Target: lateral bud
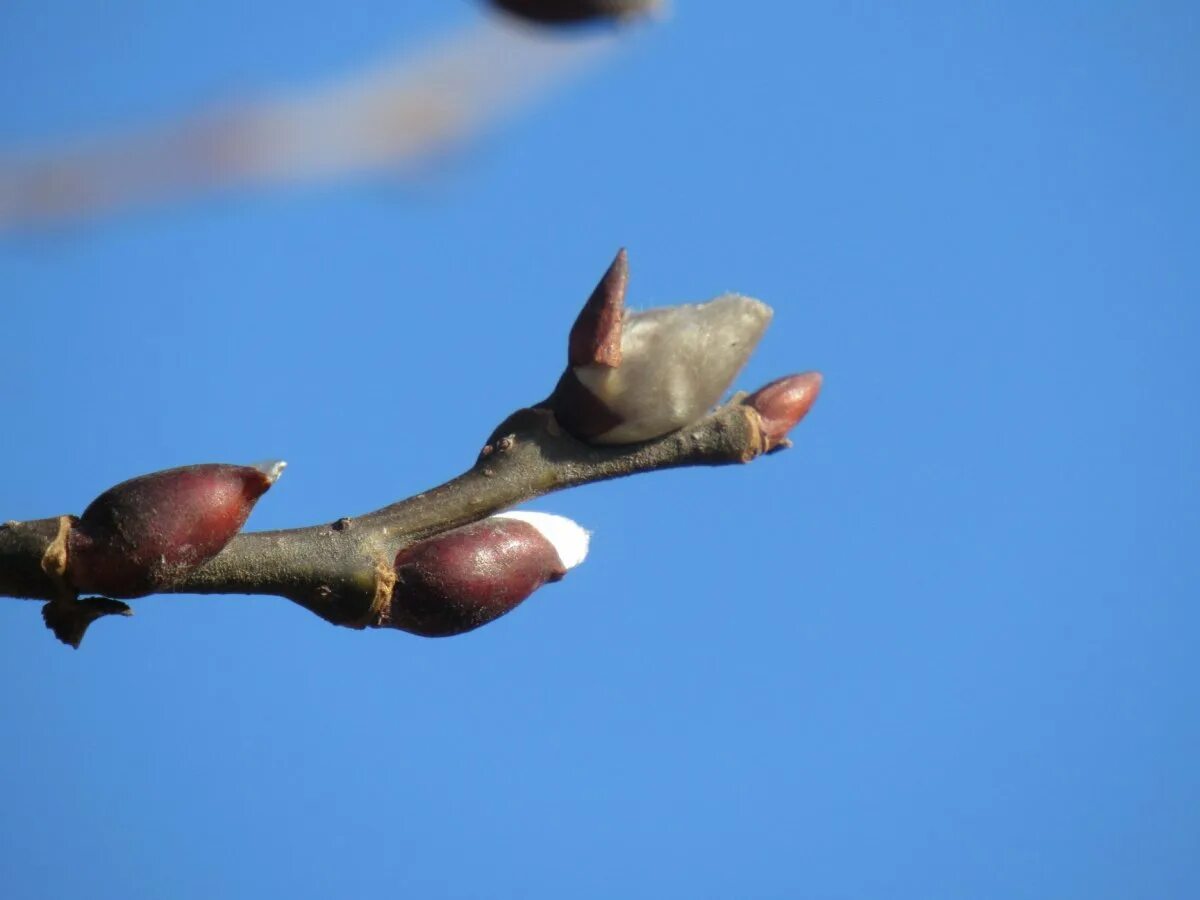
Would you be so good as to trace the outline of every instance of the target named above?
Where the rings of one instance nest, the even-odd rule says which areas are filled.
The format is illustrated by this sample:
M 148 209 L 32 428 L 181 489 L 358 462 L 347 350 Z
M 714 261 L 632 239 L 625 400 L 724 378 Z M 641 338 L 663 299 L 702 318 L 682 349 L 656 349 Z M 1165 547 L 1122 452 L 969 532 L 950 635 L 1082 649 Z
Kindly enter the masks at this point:
M 219 553 L 243 526 L 256 502 L 280 476 L 285 463 L 272 461 L 252 466 L 221 464 L 200 464 L 161 471 L 133 478 L 106 491 L 92 502 L 69 532 L 67 559 L 67 580 L 76 591 L 98 593 L 117 598 L 135 598 L 167 588 Z
M 544 584 L 560 580 L 587 556 L 589 534 L 571 519 L 544 513 L 513 511 L 448 531 L 401 550 L 395 560 L 396 581 L 390 598 L 373 627 L 391 627 L 428 637 L 445 637 L 469 632 L 511 611 Z
M 128 605 L 120 601 L 104 597 L 92 597 L 72 601 L 65 599 L 47 603 L 43 606 L 42 613 L 45 624 L 61 642 L 78 649 L 88 628 L 95 620 L 108 615 L 133 616 L 133 611 Z
M 654 439 L 696 421 L 718 403 L 759 342 L 772 317 L 772 309 L 759 301 L 737 294 L 727 294 L 706 302 L 632 312 L 623 309 L 627 276 L 625 256 L 622 250 L 584 307 L 571 332 L 568 347 L 568 366 L 546 403 L 564 429 L 580 439 L 595 444 L 629 444 Z

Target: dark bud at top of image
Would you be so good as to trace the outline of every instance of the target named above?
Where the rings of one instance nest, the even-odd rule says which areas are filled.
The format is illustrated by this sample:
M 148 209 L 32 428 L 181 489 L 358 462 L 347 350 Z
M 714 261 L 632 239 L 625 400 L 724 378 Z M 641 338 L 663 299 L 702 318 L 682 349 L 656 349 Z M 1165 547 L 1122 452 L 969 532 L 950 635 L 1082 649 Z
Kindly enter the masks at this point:
M 492 5 L 510 14 L 525 20 L 542 24 L 560 25 L 604 20 L 617 21 L 629 19 L 650 13 L 661 6 L 661 0 L 490 0 Z

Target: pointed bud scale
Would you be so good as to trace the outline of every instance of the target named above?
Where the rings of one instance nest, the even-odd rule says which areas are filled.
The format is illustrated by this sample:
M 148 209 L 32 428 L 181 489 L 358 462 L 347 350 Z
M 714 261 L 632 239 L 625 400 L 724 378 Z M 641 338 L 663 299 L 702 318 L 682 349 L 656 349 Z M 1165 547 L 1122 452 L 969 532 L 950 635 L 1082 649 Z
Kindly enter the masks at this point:
M 491 0 L 494 6 L 527 20 L 545 24 L 560 24 L 605 19 L 619 20 L 650 12 L 660 5 L 661 0 Z
M 621 363 L 621 342 L 625 295 L 628 281 L 628 268 L 626 251 L 621 249 L 583 308 L 570 333 L 568 344 L 568 364 L 573 367 L 592 364 L 615 369 Z
M 452 636 L 473 630 L 512 610 L 545 583 L 557 581 L 587 556 L 588 533 L 568 518 L 541 513 L 510 512 L 440 534 L 400 551 L 395 560 L 396 583 L 380 624 L 428 637 Z
M 624 444 L 650 440 L 698 420 L 721 399 L 757 345 L 771 319 L 772 310 L 760 301 L 731 293 L 705 303 L 674 306 L 624 314 L 618 325 L 592 312 L 594 307 L 617 308 L 617 297 L 624 298 L 624 258 L 622 253 L 585 307 L 570 336 L 570 364 L 547 403 L 565 429 L 582 440 L 598 444 Z M 620 339 L 619 353 L 606 355 L 618 363 L 613 367 L 576 351 L 589 343 L 598 346 L 615 334 Z M 609 285 L 615 268 L 620 276 L 620 291 Z M 590 322 L 609 324 L 591 329 Z M 598 304 L 597 295 L 607 299 Z
M 217 554 L 240 531 L 258 498 L 276 481 L 285 463 L 269 462 L 254 466 L 203 464 L 166 470 L 134 478 L 105 491 L 85 510 L 68 537 L 68 578 L 74 589 L 122 598 L 140 597 L 166 588 Z
M 822 375 L 816 371 L 782 377 L 774 381 L 747 397 L 744 402 L 756 410 L 760 417 L 765 445 L 764 450 L 769 451 L 780 445 L 787 445 L 787 433 L 806 416 L 818 397 L 822 384 Z

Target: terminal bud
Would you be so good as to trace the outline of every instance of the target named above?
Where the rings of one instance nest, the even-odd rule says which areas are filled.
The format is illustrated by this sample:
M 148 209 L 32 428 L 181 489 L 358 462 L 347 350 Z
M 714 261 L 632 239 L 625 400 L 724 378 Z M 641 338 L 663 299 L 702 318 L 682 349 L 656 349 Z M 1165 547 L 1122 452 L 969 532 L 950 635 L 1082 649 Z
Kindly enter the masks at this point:
M 588 533 L 571 519 L 543 513 L 515 511 L 498 515 L 435 536 L 401 550 L 395 560 L 396 579 L 391 597 L 375 627 L 391 627 L 428 637 L 445 637 L 469 632 L 509 612 L 545 583 L 557 581 L 587 556 Z
M 763 451 L 768 452 L 780 446 L 790 446 L 786 436 L 807 414 L 817 399 L 822 385 L 822 375 L 816 371 L 782 377 L 772 382 L 745 398 L 744 404 L 753 407 L 759 416 L 765 445 Z

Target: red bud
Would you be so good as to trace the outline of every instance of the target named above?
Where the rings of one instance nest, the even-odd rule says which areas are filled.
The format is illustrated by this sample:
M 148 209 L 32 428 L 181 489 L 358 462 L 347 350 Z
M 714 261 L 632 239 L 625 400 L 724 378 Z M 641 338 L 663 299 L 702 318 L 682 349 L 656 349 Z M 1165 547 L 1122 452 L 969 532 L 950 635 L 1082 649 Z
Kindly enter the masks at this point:
M 816 371 L 782 377 L 770 383 L 746 398 L 745 403 L 755 409 L 760 418 L 767 451 L 787 443 L 786 438 L 789 431 L 805 417 L 815 402 L 822 386 L 822 375 Z
M 621 19 L 648 12 L 660 5 L 661 0 L 492 0 L 493 5 L 525 19 L 541 23 L 565 23 L 604 19 Z
M 570 333 L 568 344 L 568 360 L 571 367 L 594 365 L 615 368 L 621 363 L 621 339 L 625 297 L 628 281 L 628 264 L 626 251 L 622 248 L 585 304 Z
M 88 507 L 71 530 L 68 540 L 68 578 L 74 589 L 131 599 L 164 589 L 216 555 L 240 531 L 258 498 L 275 482 L 285 464 L 280 462 L 253 467 L 222 464 L 202 464 L 161 471 L 131 479 L 104 492 Z
M 393 627 L 428 637 L 452 636 L 473 630 L 509 612 L 547 582 L 558 581 L 587 554 L 587 533 L 571 520 L 546 514 L 516 512 L 497 516 L 444 533 L 400 551 L 395 560 L 396 581 L 391 600 L 379 625 Z

